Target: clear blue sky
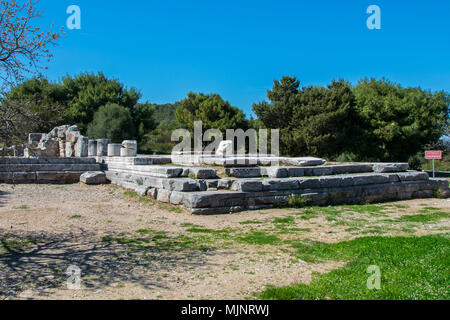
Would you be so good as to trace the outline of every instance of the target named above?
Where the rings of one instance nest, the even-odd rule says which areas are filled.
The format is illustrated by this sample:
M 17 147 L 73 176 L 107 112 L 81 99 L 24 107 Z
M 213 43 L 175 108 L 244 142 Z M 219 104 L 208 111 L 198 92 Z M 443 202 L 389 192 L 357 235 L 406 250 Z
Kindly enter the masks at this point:
M 53 81 L 66 75 L 102 71 L 110 78 L 117 78 L 127 86 L 140 89 L 144 99 L 154 103 L 175 102 L 185 97 L 189 91 L 219 94 L 233 105 L 242 108 L 249 116 L 253 103 L 266 99 L 266 91 L 271 88 L 274 80 L 286 75 L 295 75 L 303 84 L 325 85 L 333 79 L 343 78 L 354 83 L 362 77 L 385 77 L 406 86 L 420 86 L 425 89 L 450 91 L 450 0 L 385 0 L 381 1 L 333 0 L 253 0 L 199 1 L 195 0 L 175 1 L 132 0 L 128 1 L 86 0 L 40 0 L 39 7 L 44 10 L 44 24 L 53 21 L 58 26 L 66 25 L 66 8 L 72 4 L 78 5 L 82 12 L 82 30 L 66 30 L 66 36 L 54 51 L 55 57 L 45 74 Z M 380 5 L 382 16 L 382 30 L 368 30 L 366 8 L 372 4 Z

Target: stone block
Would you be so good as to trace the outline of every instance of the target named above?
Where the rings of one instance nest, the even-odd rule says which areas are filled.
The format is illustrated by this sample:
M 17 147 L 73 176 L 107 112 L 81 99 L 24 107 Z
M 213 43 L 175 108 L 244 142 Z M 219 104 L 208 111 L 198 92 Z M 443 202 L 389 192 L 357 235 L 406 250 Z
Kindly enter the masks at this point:
M 184 194 L 185 193 L 181 192 L 173 191 L 175 192 L 171 192 L 169 202 L 174 205 L 179 205 L 183 203 L 184 198 Z
M 225 179 L 222 179 L 218 180 L 217 188 L 220 190 L 226 190 L 230 189 L 231 180 Z
M 81 136 L 80 136 L 77 141 L 74 148 L 75 153 L 75 157 L 81 158 L 88 157 L 88 145 L 89 141 L 87 137 Z
M 304 168 L 290 167 L 286 168 L 288 171 L 288 176 L 291 177 L 303 177 L 305 175 L 305 171 Z
M 367 164 L 351 164 L 349 165 L 335 165 L 329 166 L 327 167 L 332 169 L 332 174 L 337 175 L 344 174 L 363 173 L 367 173 L 372 172 L 372 166 Z
M 218 180 L 208 180 L 206 181 L 208 190 L 211 189 L 218 189 Z
M 279 159 L 281 163 L 284 163 L 290 165 L 305 167 L 306 166 L 318 166 L 326 164 L 326 160 L 318 158 L 310 157 L 303 157 L 301 158 L 281 158 Z
M 317 167 L 312 169 L 313 174 L 311 175 L 316 176 L 324 176 L 333 175 L 333 168 L 327 167 Z
M 322 188 L 332 188 L 341 187 L 343 184 L 343 178 L 341 177 L 336 177 L 330 176 L 328 177 L 323 177 L 319 178 L 320 186 Z
M 271 178 L 286 178 L 289 176 L 288 169 L 284 168 L 274 167 L 269 167 L 264 169 L 266 175 Z
M 135 192 L 140 196 L 143 197 L 147 196 L 147 195 L 149 188 L 144 186 L 139 186 L 135 188 Z
M 272 179 L 268 179 L 263 181 L 263 190 L 266 191 L 275 191 L 294 190 L 298 190 L 299 188 L 299 184 L 298 180 L 294 179 L 278 179 L 280 180 Z
M 207 191 L 208 187 L 207 186 L 206 180 L 198 180 L 197 185 L 198 185 L 198 189 L 201 191 Z
M 69 142 L 66 142 L 65 147 L 65 156 L 69 158 L 73 157 L 74 155 L 74 147 L 73 143 Z
M 72 144 L 76 144 L 76 143 L 81 135 L 82 134 L 78 131 L 69 131 L 67 132 L 68 138 L 67 137 L 66 142 L 71 142 Z
M 59 145 L 59 141 L 55 139 L 44 139 L 42 140 L 41 140 L 38 146 L 38 150 L 37 155 L 40 157 L 59 157 L 60 155 Z
M 189 168 L 189 172 L 194 175 L 196 179 L 213 179 L 217 178 L 217 173 L 215 169 L 201 168 Z
M 318 178 L 302 178 L 297 180 L 299 185 L 299 189 L 313 189 L 320 188 L 320 182 Z
M 107 183 L 106 176 L 104 172 L 99 171 L 97 172 L 87 172 L 83 173 L 80 177 L 80 182 L 81 182 L 88 185 L 96 185 L 105 184 Z
M 170 203 L 170 201 L 171 191 L 163 189 L 158 189 L 157 196 L 157 200 L 166 203 Z
M 126 140 L 122 142 L 122 147 L 120 153 L 121 157 L 136 157 L 137 155 L 137 141 L 133 140 Z
M 168 179 L 164 181 L 163 182 L 164 189 L 166 189 L 172 191 L 177 191 L 188 192 L 197 191 L 199 190 L 199 186 L 197 181 L 190 179 Z
M 428 173 L 424 172 L 406 172 L 404 173 L 398 173 L 396 174 L 401 181 L 411 181 L 424 180 L 428 180 L 429 178 L 429 177 Z
M 108 154 L 108 145 L 109 145 L 111 141 L 108 139 L 97 139 L 97 156 L 101 157 L 109 155 Z
M 59 147 L 60 153 L 59 157 L 64 158 L 65 158 L 65 141 L 61 140 L 59 140 Z
M 373 165 L 373 171 L 377 173 L 390 173 L 405 172 L 409 169 L 409 165 L 406 163 L 376 163 L 374 164 Z
M 263 190 L 263 182 L 260 180 L 235 180 L 232 185 L 231 190 L 235 191 L 250 192 L 259 192 Z
M 239 192 L 225 192 L 207 191 L 205 192 L 199 192 L 187 193 L 185 194 L 183 204 L 188 208 L 210 208 L 225 207 L 244 206 L 244 208 L 246 204 L 245 197 L 245 193 Z
M 231 177 L 242 178 L 250 178 L 261 177 L 261 169 L 259 168 L 226 168 L 225 171 L 226 174 Z
M 120 144 L 110 144 L 112 143 L 108 144 L 107 155 L 109 157 L 120 157 L 121 153 L 122 145 Z
M 93 157 L 97 156 L 97 140 L 89 140 L 88 143 L 88 155 L 89 157 Z
M 78 183 L 80 180 L 80 176 L 84 173 L 80 172 L 56 172 L 54 171 L 50 172 L 42 171 L 38 171 L 40 172 L 36 172 L 36 179 L 37 183 L 54 183 L 58 184 L 73 183 Z
M 120 151 L 120 156 L 123 157 L 133 157 L 137 156 L 137 152 L 134 150 L 133 149 L 121 148 Z

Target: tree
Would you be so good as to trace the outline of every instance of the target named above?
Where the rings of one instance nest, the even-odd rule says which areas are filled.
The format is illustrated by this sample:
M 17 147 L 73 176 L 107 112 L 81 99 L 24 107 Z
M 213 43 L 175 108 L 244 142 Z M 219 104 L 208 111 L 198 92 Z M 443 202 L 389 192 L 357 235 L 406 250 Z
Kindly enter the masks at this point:
M 354 97 L 349 83 L 339 79 L 339 81 L 334 81 L 326 87 L 315 87 L 311 86 L 301 90 L 299 96 L 299 103 L 294 110 L 292 118 L 292 130 L 294 153 L 299 151 L 306 155 L 310 155 L 331 158 L 335 157 L 344 151 L 348 148 L 348 142 L 357 137 L 354 133 L 358 130 L 356 124 L 350 121 L 355 105 Z
M 107 79 L 103 73 L 93 74 L 84 73 L 75 77 L 68 76 L 62 79 L 62 86 L 66 93 L 67 97 L 66 121 L 72 124 L 77 124 L 81 131 L 85 133 L 89 123 L 93 120 L 94 114 L 100 107 L 109 103 L 117 104 L 131 110 L 137 103 L 141 95 L 136 89 L 132 88 L 128 90 L 117 80 Z
M 362 157 L 384 161 L 407 161 L 409 157 L 421 151 L 428 144 L 434 144 L 444 135 L 449 123 L 449 95 L 443 91 L 435 93 L 424 91 L 420 88 L 403 88 L 384 79 L 378 81 L 374 79 L 369 80 L 365 79 L 358 83 L 354 90 L 357 103 L 357 109 L 363 129 L 364 143 L 360 144 L 360 153 Z
M 3 83 L 3 90 L 7 86 L 21 82 L 26 74 L 35 73 L 42 69 L 46 69 L 41 65 L 42 60 L 49 61 L 52 57 L 49 48 L 61 37 L 61 33 L 52 31 L 53 26 L 47 30 L 35 25 L 35 20 L 41 17 L 41 12 L 35 7 L 38 1 L 32 0 L 21 1 L 9 0 L 0 0 L 0 78 Z
M 7 144 L 11 144 L 20 133 L 21 128 L 24 123 L 34 123 L 40 120 L 39 115 L 28 108 L 29 102 L 23 101 L 20 103 L 17 101 L 5 103 L 3 100 L 8 89 L 14 85 L 22 81 L 27 75 L 34 74 L 38 74 L 40 70 L 45 69 L 42 62 L 51 60 L 50 47 L 56 44 L 56 40 L 61 37 L 61 31 L 57 32 L 52 31 L 53 26 L 46 30 L 42 27 L 36 25 L 36 20 L 42 15 L 36 7 L 37 1 L 31 0 L 22 1 L 6 0 L 0 0 L 0 78 L 1 82 L 0 89 L 0 140 Z
M 181 126 L 189 130 L 193 131 L 194 127 L 194 121 L 202 121 L 204 130 L 212 129 L 212 128 L 220 130 L 224 132 L 228 129 L 236 129 L 240 128 L 245 130 L 248 125 L 243 111 L 230 105 L 229 101 L 225 101 L 217 94 L 197 94 L 190 92 L 188 97 L 180 102 L 180 105 L 176 111 L 176 117 Z
M 100 107 L 94 115 L 93 121 L 89 124 L 87 132 L 89 138 L 94 139 L 106 138 L 110 139 L 115 143 L 119 143 L 125 140 L 134 139 L 136 134 L 136 129 L 129 109 L 119 105 L 110 103 L 104 106 Z
M 154 107 L 149 102 L 144 104 L 136 104 L 131 110 L 131 114 L 136 130 L 136 138 L 140 144 L 143 140 L 145 135 L 156 128 L 156 123 L 153 118 L 154 111 Z
M 350 84 L 342 80 L 334 81 L 327 87 L 310 86 L 299 89 L 300 83 L 295 77 L 284 77 L 279 81 L 274 81 L 273 89 L 268 91 L 268 97 L 271 102 L 262 102 L 253 106 L 254 111 L 258 118 L 266 128 L 275 129 L 280 129 L 280 147 L 282 153 L 291 156 L 310 155 L 326 157 L 334 157 L 345 149 L 348 141 L 348 136 L 352 130 L 352 125 L 349 120 L 354 106 L 354 99 Z
M 64 119 L 64 105 L 66 97 L 64 91 L 61 86 L 55 83 L 51 83 L 47 80 L 43 78 L 34 78 L 24 82 L 13 88 L 6 95 L 4 99 L 4 104 L 8 106 L 12 104 L 21 105 L 29 113 L 36 115 L 34 122 L 31 127 L 21 127 L 17 126 L 21 136 L 25 135 L 32 130 L 35 132 L 48 132 L 54 127 L 62 123 Z

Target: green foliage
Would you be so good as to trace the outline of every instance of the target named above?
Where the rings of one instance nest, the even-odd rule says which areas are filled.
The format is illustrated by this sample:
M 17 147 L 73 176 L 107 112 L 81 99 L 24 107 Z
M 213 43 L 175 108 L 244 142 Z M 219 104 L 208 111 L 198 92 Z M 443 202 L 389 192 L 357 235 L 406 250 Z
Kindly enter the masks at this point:
M 130 109 L 134 125 L 136 132 L 136 138 L 139 143 L 143 141 L 146 134 L 150 131 L 156 129 L 156 123 L 153 118 L 154 111 L 154 107 L 148 103 L 143 104 L 137 104 Z
M 22 126 L 18 130 L 21 137 L 26 137 L 30 131 L 39 132 L 48 132 L 55 126 L 61 123 L 64 119 L 65 101 L 66 100 L 64 91 L 62 87 L 56 83 L 52 83 L 45 79 L 39 78 L 35 78 L 24 82 L 13 88 L 11 90 L 1 102 L 2 109 L 7 109 L 11 106 L 17 105 L 21 105 L 21 112 L 15 112 L 19 118 L 22 114 L 29 114 L 36 115 L 31 122 L 17 119 L 15 126 Z
M 267 93 L 271 103 L 264 102 L 253 105 L 253 110 L 265 127 L 273 129 L 280 129 L 280 145 L 282 153 L 292 156 L 310 155 L 330 157 L 341 153 L 348 141 L 348 137 L 352 133 L 350 123 L 353 118 L 354 99 L 350 84 L 341 80 L 332 82 L 327 88 L 311 86 L 299 89 L 300 83 L 295 77 L 283 77 L 281 81 L 274 81 L 273 89 Z
M 423 155 L 417 154 L 414 155 L 409 157 L 411 158 L 408 159 L 409 168 L 412 170 L 421 170 L 422 166 L 422 162 Z
M 225 133 L 226 129 L 247 129 L 248 125 L 243 111 L 235 107 L 232 107 L 228 101 L 224 101 L 218 94 L 196 94 L 191 92 L 186 99 L 182 100 L 176 111 L 176 118 L 183 128 L 193 131 L 194 127 L 194 121 L 203 121 L 203 129 L 206 130 L 213 128 L 218 129 Z
M 142 137 L 140 145 L 140 152 L 147 154 L 157 153 L 158 154 L 170 154 L 176 143 L 172 142 L 171 139 L 172 132 L 180 127 L 175 115 L 176 109 L 179 105 L 179 102 L 174 104 L 156 105 L 152 106 L 154 111 L 152 117 L 156 128 L 150 131 L 146 130 L 146 134 Z
M 293 208 L 300 208 L 305 207 L 308 203 L 308 199 L 302 196 L 292 194 L 291 196 L 290 194 L 288 201 L 288 205 Z
M 180 102 L 177 102 L 173 104 L 156 105 L 152 106 L 154 107 L 154 117 L 153 115 L 154 120 L 158 126 L 159 127 L 170 127 L 174 125 L 179 125 L 177 121 L 175 113 L 176 113 L 176 109 L 180 106 Z
M 66 120 L 72 124 L 77 124 L 81 131 L 85 132 L 89 123 L 93 120 L 94 114 L 100 107 L 110 103 L 122 106 L 131 110 L 136 104 L 142 95 L 133 88 L 129 89 L 125 89 L 123 85 L 117 80 L 111 80 L 106 78 L 102 73 L 94 74 L 85 73 L 75 77 L 68 76 L 62 79 L 62 85 L 65 92 L 67 101 Z
M 433 93 L 417 88 L 404 88 L 384 80 L 362 80 L 354 87 L 342 80 L 334 81 L 326 87 L 318 87 L 312 86 L 299 88 L 300 84 L 296 78 L 284 77 L 279 81 L 274 81 L 273 89 L 267 92 L 270 103 L 264 102 L 254 105 L 253 109 L 259 120 L 266 128 L 280 129 L 280 137 L 281 153 L 292 156 L 311 155 L 336 159 L 340 161 L 406 161 L 418 152 L 423 151 L 426 145 L 435 144 L 444 133 L 448 132 L 449 118 L 449 95 L 444 92 Z M 411 159 L 413 165 L 417 165 L 416 159 Z
M 420 88 L 403 88 L 384 79 L 378 81 L 374 79 L 369 80 L 365 79 L 359 82 L 354 89 L 356 104 L 361 126 L 363 130 L 363 143 L 359 144 L 359 152 L 362 157 L 369 159 L 376 159 L 390 161 L 406 161 L 413 155 L 423 150 L 424 146 L 431 143 L 437 142 L 444 133 L 449 120 L 448 110 L 449 106 L 449 96 L 444 92 L 431 93 Z
M 300 284 L 279 288 L 271 286 L 259 296 L 263 299 L 292 300 L 309 300 L 322 299 L 345 300 L 349 299 L 374 300 L 387 299 L 391 300 L 450 299 L 448 288 L 449 284 L 448 276 L 450 269 L 448 262 L 450 257 L 448 248 L 450 244 L 448 236 L 433 236 L 406 238 L 402 237 L 393 238 L 385 237 L 375 237 L 361 238 L 350 241 L 333 244 L 328 244 L 315 242 L 297 244 L 298 256 L 305 261 L 319 261 L 327 259 L 351 261 L 344 267 L 319 276 L 308 285 Z M 381 290 L 371 290 L 367 288 L 367 281 L 370 276 L 367 270 L 370 265 L 377 265 L 381 271 Z
M 116 143 L 129 139 L 133 139 L 136 133 L 136 129 L 129 109 L 115 104 L 107 104 L 107 105 L 100 107 L 94 116 L 94 120 L 88 125 L 88 135 L 90 139 L 105 138 L 110 139 Z

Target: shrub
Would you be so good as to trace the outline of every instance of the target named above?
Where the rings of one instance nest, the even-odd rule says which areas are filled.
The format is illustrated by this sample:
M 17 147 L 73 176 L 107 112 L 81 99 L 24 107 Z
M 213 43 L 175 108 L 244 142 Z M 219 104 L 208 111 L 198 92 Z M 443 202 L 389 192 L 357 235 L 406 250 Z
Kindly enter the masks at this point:
M 123 107 L 116 104 L 107 104 L 107 105 L 100 107 L 98 111 L 94 114 L 94 120 L 89 124 L 87 133 L 89 137 L 93 139 L 106 138 L 111 139 L 112 141 L 117 143 L 126 140 L 135 138 L 136 130 L 131 114 L 128 108 Z

